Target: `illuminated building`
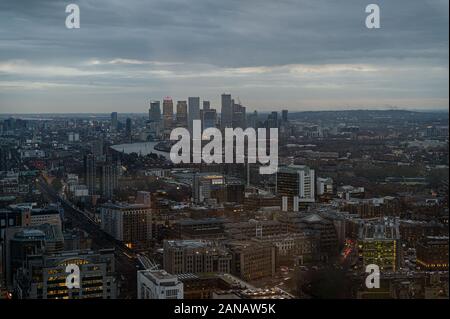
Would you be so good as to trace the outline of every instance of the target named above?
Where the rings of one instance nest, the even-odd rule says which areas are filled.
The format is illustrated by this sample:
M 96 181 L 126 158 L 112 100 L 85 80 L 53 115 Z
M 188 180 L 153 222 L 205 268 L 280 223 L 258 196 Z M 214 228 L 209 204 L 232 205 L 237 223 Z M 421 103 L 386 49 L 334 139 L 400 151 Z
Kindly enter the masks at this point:
M 399 241 L 400 241 L 399 225 L 397 220 L 392 221 L 384 220 L 385 221 L 366 222 L 360 229 L 357 243 L 358 247 L 359 258 L 362 263 L 363 268 L 370 264 L 374 264 L 379 266 L 381 271 L 391 271 L 395 272 L 398 268 L 399 263 L 400 247 Z
M 416 248 L 416 257 L 417 255 L 416 263 L 419 268 L 424 270 L 431 271 L 448 271 L 449 267 L 449 236 L 428 236 L 418 241 Z
M 407 244 L 408 247 L 416 247 L 419 240 L 425 237 L 430 236 L 439 236 L 448 235 L 448 225 L 447 227 L 442 223 L 432 220 L 433 221 L 410 220 L 400 220 L 400 227 L 399 227 L 402 240 L 402 243 Z
M 104 249 L 97 252 L 91 251 L 79 251 L 63 252 L 51 255 L 44 254 L 28 256 L 24 265 L 18 272 L 15 285 L 18 298 L 23 299 L 115 299 L 117 296 L 117 286 L 114 274 L 115 270 L 113 249 Z M 66 266 L 70 264 L 76 264 L 80 269 L 80 288 L 75 288 L 69 289 L 66 285 Z
M 170 274 L 163 270 L 142 270 L 137 272 L 137 299 L 183 299 L 183 283 L 175 276 Z

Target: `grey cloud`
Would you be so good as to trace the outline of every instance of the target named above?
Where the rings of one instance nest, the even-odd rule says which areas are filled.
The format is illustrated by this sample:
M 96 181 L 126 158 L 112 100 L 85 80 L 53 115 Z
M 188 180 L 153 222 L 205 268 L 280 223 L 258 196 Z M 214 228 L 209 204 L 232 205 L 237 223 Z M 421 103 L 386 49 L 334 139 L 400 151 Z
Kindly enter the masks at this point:
M 329 100 L 337 99 L 336 104 L 366 93 L 371 101 L 384 92 L 387 98 L 408 100 L 413 96 L 424 103 L 438 100 L 442 104 L 448 103 L 448 78 L 444 74 L 448 69 L 448 1 L 444 0 L 378 0 L 381 10 L 381 30 L 369 30 L 364 27 L 365 6 L 372 1 L 362 0 L 333 1 L 315 0 L 155 0 L 151 1 L 129 0 L 78 0 L 69 1 L 79 4 L 81 12 L 81 30 L 67 30 L 64 25 L 66 1 L 48 0 L 39 1 L 25 0 L 19 1 L 5 0 L 0 3 L 0 65 L 23 60 L 32 67 L 37 65 L 78 70 L 68 79 L 53 73 L 31 74 L 0 71 L 0 81 L 12 84 L 0 86 L 0 105 L 13 105 L 15 100 L 24 105 L 29 92 L 19 97 L 15 89 L 20 82 L 52 83 L 30 86 L 32 91 L 40 90 L 43 101 L 57 103 L 72 84 L 76 90 L 93 87 L 82 100 L 86 103 L 108 105 L 109 88 L 123 88 L 124 99 L 134 104 L 145 98 L 144 90 L 160 95 L 188 93 L 198 95 L 217 95 L 226 90 L 233 90 L 246 97 L 249 104 L 260 106 L 265 95 L 270 101 L 273 96 L 292 108 L 303 103 L 298 101 L 303 95 L 312 99 L 325 96 Z M 339 73 L 332 76 L 328 74 L 299 79 L 283 73 L 269 72 L 247 75 L 229 72 L 232 68 L 269 67 L 295 65 L 366 64 L 378 68 L 393 69 L 392 73 L 379 73 L 370 75 Z M 119 61 L 124 60 L 154 61 L 154 64 L 112 63 L 89 65 L 89 61 Z M 424 74 L 428 69 L 438 67 L 444 68 L 444 72 Z M 89 96 L 96 99 L 89 102 Z

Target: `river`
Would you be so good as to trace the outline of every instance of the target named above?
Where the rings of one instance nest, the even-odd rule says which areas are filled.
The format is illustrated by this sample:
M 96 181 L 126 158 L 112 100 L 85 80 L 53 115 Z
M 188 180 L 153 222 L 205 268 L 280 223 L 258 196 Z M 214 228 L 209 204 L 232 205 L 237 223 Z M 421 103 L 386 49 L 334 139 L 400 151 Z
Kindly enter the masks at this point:
M 159 143 L 157 142 L 143 142 L 139 143 L 134 143 L 120 144 L 111 146 L 111 148 L 119 152 L 122 152 L 127 154 L 136 153 L 144 156 L 151 153 L 157 154 L 169 159 L 169 153 L 156 150 L 153 148 Z

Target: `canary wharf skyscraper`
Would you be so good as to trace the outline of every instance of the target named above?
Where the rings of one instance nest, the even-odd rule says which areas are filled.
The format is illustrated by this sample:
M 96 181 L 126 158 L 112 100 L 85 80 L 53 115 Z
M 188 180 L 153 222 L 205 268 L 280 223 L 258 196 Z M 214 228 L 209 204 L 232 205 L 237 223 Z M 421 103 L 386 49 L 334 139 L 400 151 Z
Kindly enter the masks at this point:
M 189 114 L 189 126 L 190 130 L 192 130 L 192 126 L 193 120 L 199 120 L 200 118 L 200 98 L 198 97 L 190 97 L 188 98 Z
M 221 97 L 221 128 L 232 127 L 233 113 L 233 103 L 230 94 L 222 94 Z
M 172 128 L 173 124 L 173 102 L 172 98 L 168 97 L 165 97 L 163 103 L 163 125 L 165 130 L 169 130 Z

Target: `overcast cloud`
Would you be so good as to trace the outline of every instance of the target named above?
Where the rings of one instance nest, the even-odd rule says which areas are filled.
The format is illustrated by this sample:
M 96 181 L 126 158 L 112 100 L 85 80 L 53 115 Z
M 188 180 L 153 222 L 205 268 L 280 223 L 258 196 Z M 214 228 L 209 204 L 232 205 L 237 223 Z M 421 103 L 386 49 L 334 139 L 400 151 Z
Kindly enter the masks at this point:
M 74 112 L 146 112 L 149 100 L 171 96 L 176 100 L 186 100 L 189 95 L 212 101 L 213 106 L 219 108 L 220 94 L 228 91 L 250 109 L 263 111 L 284 108 L 294 111 L 305 110 L 394 107 L 416 109 L 447 108 L 449 99 L 448 88 L 448 0 L 340 0 L 126 0 L 18 0 L 2 0 L 0 4 L 0 113 Z M 365 6 L 375 2 L 381 7 L 381 29 L 365 28 Z M 65 6 L 70 3 L 78 3 L 81 13 L 81 29 L 65 28 Z

